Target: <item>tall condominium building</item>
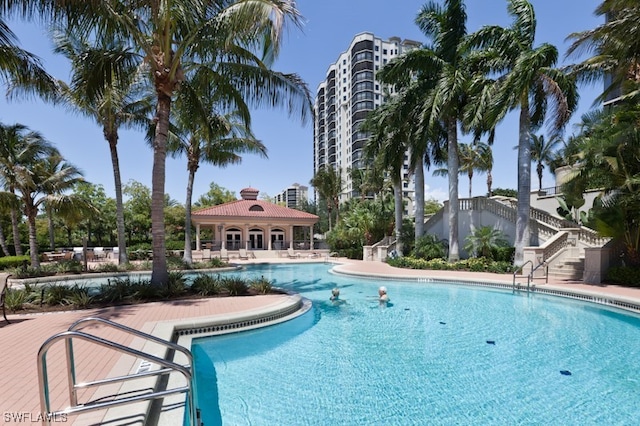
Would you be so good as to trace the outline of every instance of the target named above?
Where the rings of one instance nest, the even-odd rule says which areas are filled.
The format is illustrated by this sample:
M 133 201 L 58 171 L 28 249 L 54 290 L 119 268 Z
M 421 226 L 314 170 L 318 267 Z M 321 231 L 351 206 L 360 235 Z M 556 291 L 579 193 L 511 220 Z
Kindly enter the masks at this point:
M 363 152 L 368 136 L 359 127 L 370 112 L 382 103 L 385 89 L 389 93 L 393 93 L 393 87 L 385 87 L 376 78 L 376 72 L 391 59 L 409 50 L 421 46 L 418 42 L 394 37 L 384 40 L 366 31 L 355 36 L 348 49 L 339 55 L 337 61 L 329 66 L 325 79 L 318 87 L 314 105 L 315 111 L 314 136 L 314 173 L 324 166 L 330 166 L 341 173 L 343 190 L 340 196 L 340 202 L 359 196 L 359 190 L 352 185 L 349 170 L 364 167 Z M 413 214 L 414 185 L 409 173 L 407 161 L 409 156 L 405 156 L 405 165 L 403 171 L 404 198 L 408 200 L 407 214 Z
M 308 202 L 308 187 L 297 183 L 294 183 L 289 187 L 284 190 L 280 193 L 275 196 L 276 203 L 281 204 L 289 208 L 297 208 L 301 207 L 303 200 Z

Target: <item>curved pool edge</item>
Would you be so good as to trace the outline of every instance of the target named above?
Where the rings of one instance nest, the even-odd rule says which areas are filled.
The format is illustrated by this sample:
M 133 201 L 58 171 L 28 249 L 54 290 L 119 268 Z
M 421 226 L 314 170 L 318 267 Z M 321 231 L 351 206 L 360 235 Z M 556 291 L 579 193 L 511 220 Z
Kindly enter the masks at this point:
M 280 296 L 275 302 L 245 311 L 217 315 L 156 322 L 150 334 L 155 336 L 178 344 L 190 350 L 193 338 L 234 333 L 275 325 L 298 317 L 311 309 L 311 301 L 295 293 L 287 293 Z M 107 410 L 102 421 L 107 423 L 129 417 L 134 413 L 145 413 L 143 418 L 156 420 L 154 424 L 161 426 L 169 426 L 182 425 L 184 417 L 185 397 L 184 393 L 166 397 L 160 403 L 154 404 L 150 402 L 140 403 L 139 408 L 135 409 L 131 406 L 116 407 Z M 162 358 L 166 356 L 166 349 L 152 342 L 146 342 L 142 351 Z M 167 388 L 184 386 L 184 380 L 180 375 L 172 374 L 166 384 Z M 141 388 L 139 383 L 125 383 L 117 393 L 126 393 Z M 181 353 L 175 353 L 174 362 L 184 365 L 188 364 L 186 357 Z M 151 388 L 158 385 L 159 379 L 149 378 L 148 383 Z M 140 370 L 144 365 L 137 359 L 132 371 Z
M 486 273 L 474 273 L 463 271 L 447 271 L 419 270 L 395 268 L 385 263 L 377 263 L 373 266 L 364 261 L 363 263 L 345 263 L 334 266 L 331 271 L 339 275 L 352 276 L 360 278 L 379 279 L 399 281 L 412 281 L 420 283 L 445 284 L 460 284 L 513 291 L 540 293 L 558 297 L 570 298 L 621 309 L 633 313 L 640 314 L 640 295 L 636 297 L 606 291 L 606 287 L 592 286 L 575 283 L 562 284 L 533 281 L 528 290 L 526 284 L 517 283 L 514 288 L 512 275 L 506 275 Z

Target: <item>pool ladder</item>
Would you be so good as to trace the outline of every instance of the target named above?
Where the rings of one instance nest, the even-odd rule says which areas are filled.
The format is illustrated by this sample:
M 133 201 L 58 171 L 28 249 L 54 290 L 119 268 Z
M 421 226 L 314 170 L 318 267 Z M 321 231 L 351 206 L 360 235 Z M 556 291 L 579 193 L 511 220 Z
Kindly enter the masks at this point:
M 536 270 L 542 267 L 545 267 L 545 283 L 548 283 L 548 267 L 547 262 L 543 261 L 534 267 L 533 261 L 529 260 L 522 265 L 513 272 L 513 278 L 512 289 L 513 291 L 521 289 L 520 284 L 516 282 L 516 276 L 519 272 L 524 270 L 524 268 L 527 264 L 531 264 L 531 270 L 527 277 L 527 287 L 526 289 L 528 293 L 531 289 L 531 283 L 534 278 L 533 276 Z
M 200 412 L 196 407 L 195 387 L 192 373 L 193 357 L 188 349 L 157 337 L 99 317 L 87 317 L 77 321 L 70 326 L 67 331 L 56 334 L 45 341 L 41 346 L 38 353 L 38 376 L 40 388 L 40 399 L 43 425 L 49 425 L 65 416 L 144 401 L 150 401 L 181 393 L 186 394 L 185 409 L 189 410 L 188 418 L 190 426 L 202 426 Z M 156 370 L 149 370 L 123 376 L 101 379 L 90 382 L 76 383 L 76 372 L 73 348 L 73 339 L 83 340 L 139 358 L 162 367 Z M 159 378 L 177 372 L 182 375 L 186 381 L 186 385 L 168 389 L 157 389 L 157 385 L 141 394 L 130 396 L 112 395 L 113 399 L 107 400 L 103 398 L 78 404 L 78 391 L 91 387 L 125 382 L 130 380 L 156 376 Z M 60 341 L 66 341 L 67 374 L 70 406 L 60 411 L 52 411 L 47 371 L 46 355 L 51 346 Z M 84 326 L 96 323 L 120 330 L 127 334 L 138 337 L 164 346 L 168 352 L 164 359 L 79 330 Z M 170 360 L 177 350 L 187 358 L 189 364 L 183 365 Z

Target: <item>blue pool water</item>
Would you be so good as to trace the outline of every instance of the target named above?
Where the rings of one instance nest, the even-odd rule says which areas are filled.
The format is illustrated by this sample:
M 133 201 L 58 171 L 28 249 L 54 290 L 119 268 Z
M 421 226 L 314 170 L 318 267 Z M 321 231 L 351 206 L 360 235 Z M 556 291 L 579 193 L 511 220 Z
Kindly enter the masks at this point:
M 248 269 L 244 275 L 271 278 L 278 286 L 297 291 L 313 302 L 313 309 L 297 319 L 262 329 L 229 335 L 194 339 L 193 346 L 198 401 L 205 425 L 471 425 L 636 425 L 640 418 L 640 379 L 637 372 L 640 355 L 640 317 L 587 304 L 538 294 L 515 293 L 451 285 L 359 279 L 328 274 L 329 264 L 302 265 L 266 265 Z M 380 308 L 375 298 L 378 286 L 386 285 L 393 306 Z M 328 300 L 335 285 L 347 303 L 336 307 Z

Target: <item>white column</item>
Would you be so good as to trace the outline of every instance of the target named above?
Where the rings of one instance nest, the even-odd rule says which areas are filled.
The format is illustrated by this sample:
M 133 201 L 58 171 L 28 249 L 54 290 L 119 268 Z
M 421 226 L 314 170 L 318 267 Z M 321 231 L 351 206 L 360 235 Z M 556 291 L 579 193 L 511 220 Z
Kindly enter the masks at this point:
M 294 248 L 294 244 L 293 246 L 294 240 L 293 242 L 294 234 L 293 230 L 294 226 L 292 225 L 290 225 L 289 228 L 289 232 L 290 248 Z
M 272 249 L 272 240 L 271 235 L 272 229 L 272 225 L 268 225 L 267 228 L 267 233 L 266 237 L 268 241 L 267 240 L 268 250 L 271 251 Z
M 310 250 L 314 250 L 314 242 L 313 229 L 313 225 L 309 227 L 310 245 L 309 243 Z
M 196 224 L 196 250 L 199 251 L 201 250 L 200 235 L 200 224 Z

